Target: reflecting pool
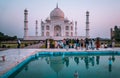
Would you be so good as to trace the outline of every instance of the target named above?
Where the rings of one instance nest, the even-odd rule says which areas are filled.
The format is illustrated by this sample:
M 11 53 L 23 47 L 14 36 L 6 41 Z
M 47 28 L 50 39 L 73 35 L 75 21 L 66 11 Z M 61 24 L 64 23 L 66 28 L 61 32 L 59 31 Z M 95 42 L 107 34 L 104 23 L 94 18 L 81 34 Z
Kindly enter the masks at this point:
M 67 56 L 63 55 L 61 56 L 40 56 L 35 59 L 31 60 L 28 64 L 24 65 L 22 68 L 17 71 L 12 75 L 8 78 L 120 78 L 120 72 L 119 74 L 120 68 L 120 56 L 112 55 L 101 55 L 103 56 L 97 55 L 73 55 Z

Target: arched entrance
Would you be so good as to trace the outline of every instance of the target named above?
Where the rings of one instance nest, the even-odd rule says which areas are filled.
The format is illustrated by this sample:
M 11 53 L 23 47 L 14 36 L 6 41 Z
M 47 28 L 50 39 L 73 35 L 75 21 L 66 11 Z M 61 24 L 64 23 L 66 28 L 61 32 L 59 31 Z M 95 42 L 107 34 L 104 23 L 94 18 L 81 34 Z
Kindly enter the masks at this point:
M 61 36 L 61 27 L 58 25 L 57 24 L 54 28 L 54 36 Z

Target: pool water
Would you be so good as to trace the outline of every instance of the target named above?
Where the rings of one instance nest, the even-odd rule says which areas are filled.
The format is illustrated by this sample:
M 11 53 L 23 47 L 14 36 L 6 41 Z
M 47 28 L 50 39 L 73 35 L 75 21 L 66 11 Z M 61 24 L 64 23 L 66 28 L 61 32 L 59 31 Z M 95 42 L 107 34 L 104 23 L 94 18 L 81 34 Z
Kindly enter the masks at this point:
M 72 55 L 68 56 L 63 55 L 59 56 L 40 56 L 35 59 L 31 60 L 28 64 L 24 65 L 24 66 L 9 77 L 10 78 L 120 78 L 120 72 L 119 74 L 120 68 L 120 56 L 112 55 L 81 55 Z M 77 72 L 77 77 L 75 77 L 75 72 Z

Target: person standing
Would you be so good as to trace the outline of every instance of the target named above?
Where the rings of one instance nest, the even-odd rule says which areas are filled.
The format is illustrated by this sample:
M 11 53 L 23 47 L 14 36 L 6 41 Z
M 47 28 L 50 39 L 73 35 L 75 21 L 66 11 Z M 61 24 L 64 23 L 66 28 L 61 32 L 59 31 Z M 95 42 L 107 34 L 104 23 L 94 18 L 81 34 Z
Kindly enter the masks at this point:
M 84 46 L 84 40 L 82 38 L 80 41 L 81 50 L 83 50 Z
M 66 42 L 66 50 L 70 49 L 69 48 L 69 39 L 67 37 Z
M 95 46 L 95 42 L 94 41 L 96 40 L 92 39 L 91 40 L 91 49 L 94 50 Z
M 106 42 L 104 45 L 104 48 L 108 48 L 108 46 Z
M 88 50 L 89 42 L 88 38 L 85 39 L 85 44 L 86 50 Z
M 17 45 L 18 43 L 17 48 L 20 48 L 21 44 L 21 42 L 18 38 Z
M 77 39 L 76 42 L 76 49 L 78 50 L 80 46 L 79 39 Z
M 57 48 L 58 44 L 56 40 L 55 42 L 55 46 L 54 44 L 55 48 Z
M 50 46 L 50 42 L 48 38 L 47 43 L 47 47 L 49 50 Z
M 65 48 L 66 44 L 66 40 L 64 39 L 62 40 L 63 44 L 63 48 Z
M 98 51 L 100 47 L 100 43 L 99 38 L 97 38 L 96 43 L 96 48 Z
M 112 48 L 116 47 L 115 46 L 115 39 L 113 39 L 112 42 Z

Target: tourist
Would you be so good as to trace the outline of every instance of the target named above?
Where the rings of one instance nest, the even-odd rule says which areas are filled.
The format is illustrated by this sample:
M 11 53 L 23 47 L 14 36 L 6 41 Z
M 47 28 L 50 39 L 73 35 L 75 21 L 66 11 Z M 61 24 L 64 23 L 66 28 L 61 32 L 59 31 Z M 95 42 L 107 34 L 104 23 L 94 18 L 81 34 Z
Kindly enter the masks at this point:
M 108 46 L 106 42 L 104 45 L 104 48 L 108 48 Z
M 70 44 L 69 42 L 69 48 L 73 48 L 72 39 L 69 40 Z
M 71 44 L 70 42 L 69 48 L 73 48 L 72 42 Z
M 98 51 L 100 47 L 100 43 L 99 38 L 97 38 L 96 43 L 96 48 Z
M 58 39 L 57 43 L 57 45 L 58 43 L 57 48 L 60 48 L 61 47 L 60 42 Z
M 112 42 L 112 48 L 116 47 L 115 46 L 115 39 L 113 39 Z
M 65 48 L 66 44 L 66 40 L 64 39 L 62 40 L 63 44 L 63 48 Z
M 104 48 L 104 44 L 102 42 L 101 44 L 101 48 Z
M 47 38 L 45 41 L 45 46 L 47 49 Z
M 50 42 L 51 41 L 47 40 L 47 47 L 49 50 L 50 46 Z
M 20 48 L 21 44 L 21 42 L 18 38 L 17 44 L 18 44 L 17 48 Z
M 74 49 L 76 49 L 76 39 L 73 40 L 74 45 Z
M 60 48 L 63 48 L 64 46 L 63 41 L 60 41 Z
M 55 42 L 55 47 L 56 49 L 58 44 L 56 40 Z
M 89 45 L 88 44 L 88 49 L 91 49 L 92 45 L 92 43 L 91 39 L 88 39 Z
M 78 50 L 80 46 L 79 39 L 77 39 L 76 42 L 76 49 Z
M 89 42 L 88 38 L 85 39 L 85 44 L 86 50 L 88 50 Z
M 69 48 L 69 39 L 67 37 L 66 42 L 66 50 L 70 49 Z
M 80 41 L 81 50 L 83 50 L 84 46 L 84 40 L 82 38 Z
M 94 50 L 95 46 L 95 44 L 94 39 L 91 39 L 90 41 L 91 49 Z

